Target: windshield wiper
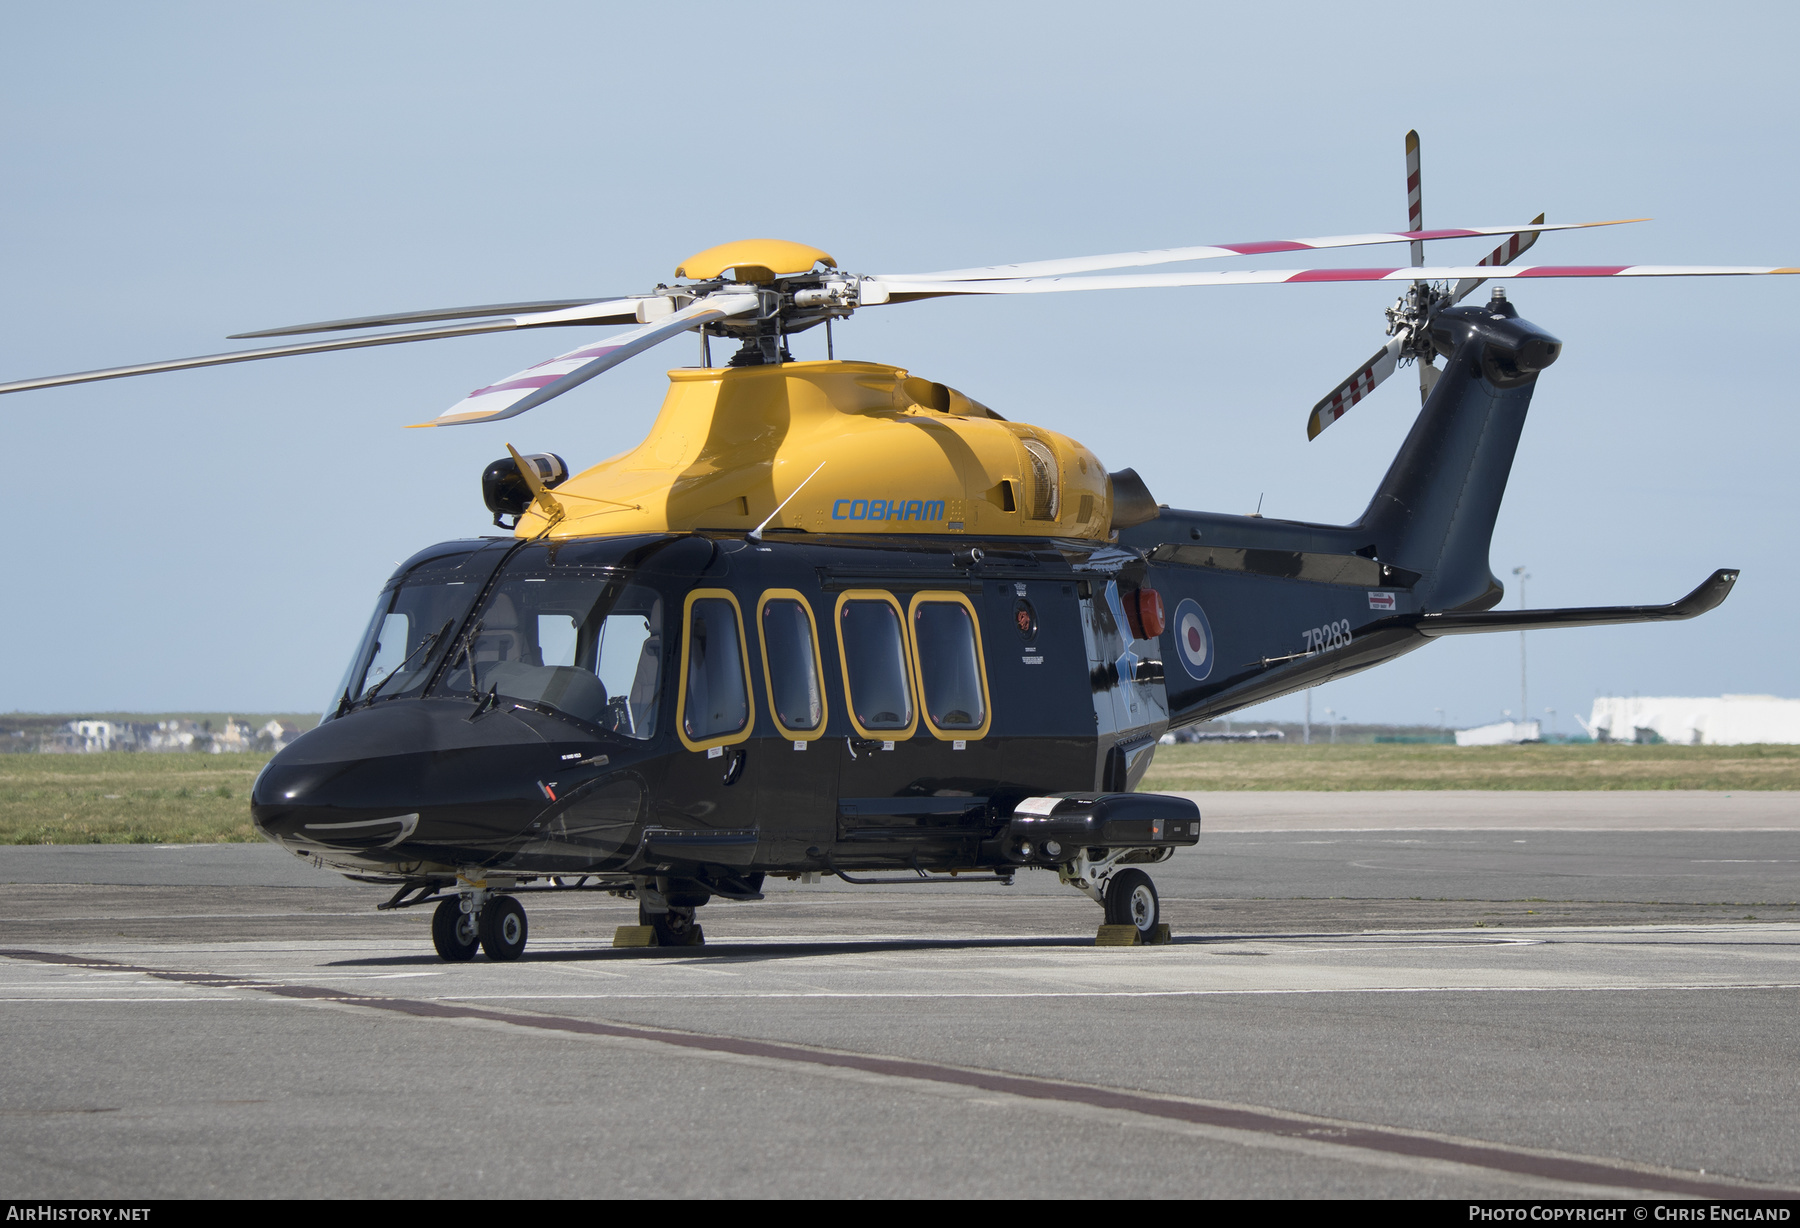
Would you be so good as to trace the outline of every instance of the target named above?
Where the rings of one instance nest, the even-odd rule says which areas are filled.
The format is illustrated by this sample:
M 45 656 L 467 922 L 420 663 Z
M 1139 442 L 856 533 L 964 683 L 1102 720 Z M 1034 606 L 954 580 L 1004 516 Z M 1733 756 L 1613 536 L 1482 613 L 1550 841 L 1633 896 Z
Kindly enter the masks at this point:
M 459 640 L 461 658 L 466 660 L 468 667 L 471 693 L 477 693 L 479 689 L 473 652 L 473 642 L 484 626 L 484 620 L 477 619 Z
M 416 647 L 388 674 L 367 691 L 358 702 L 366 704 L 372 701 L 378 693 L 387 683 L 403 673 L 410 662 L 421 653 L 431 648 L 451 629 L 453 622 L 446 622 L 443 627 L 426 638 Z

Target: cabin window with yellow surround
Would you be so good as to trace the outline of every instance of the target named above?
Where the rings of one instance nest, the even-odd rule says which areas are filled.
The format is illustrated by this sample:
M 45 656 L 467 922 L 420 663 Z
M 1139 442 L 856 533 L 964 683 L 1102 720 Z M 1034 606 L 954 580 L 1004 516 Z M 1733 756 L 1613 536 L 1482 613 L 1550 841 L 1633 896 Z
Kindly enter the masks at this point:
M 795 741 L 812 741 L 823 733 L 826 715 L 818 636 L 810 607 L 802 595 L 795 590 L 771 590 L 763 594 L 758 606 L 758 623 L 763 652 L 763 666 L 771 713 L 782 734 Z
M 683 742 L 691 749 L 701 749 L 741 741 L 749 736 L 751 724 L 749 678 L 741 614 L 735 598 L 725 590 L 696 590 L 687 597 L 686 634 L 682 645 L 680 713 L 679 722 Z
M 881 591 L 853 590 L 840 595 L 837 610 L 838 633 L 847 702 L 853 727 L 865 738 L 892 740 L 910 737 L 917 725 L 905 624 L 901 608 L 892 595 Z
M 924 719 L 934 736 L 947 740 L 972 740 L 986 735 L 990 722 L 984 662 L 976 613 L 968 599 L 959 593 L 924 593 L 915 594 L 910 604 L 913 653 Z

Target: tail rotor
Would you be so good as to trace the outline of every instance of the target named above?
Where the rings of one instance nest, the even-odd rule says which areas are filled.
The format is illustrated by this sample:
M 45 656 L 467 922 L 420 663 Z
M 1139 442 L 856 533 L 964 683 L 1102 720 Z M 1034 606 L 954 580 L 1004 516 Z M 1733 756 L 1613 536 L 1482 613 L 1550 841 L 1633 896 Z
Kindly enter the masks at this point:
M 1421 406 L 1428 399 L 1442 371 L 1435 364 L 1436 352 L 1429 339 L 1429 323 L 1436 313 L 1457 304 L 1485 282 L 1484 278 L 1464 277 L 1451 286 L 1417 279 L 1407 293 L 1386 310 L 1389 343 L 1313 407 L 1308 420 L 1308 440 L 1314 439 L 1409 360 L 1417 363 Z M 1414 129 L 1405 135 L 1406 177 L 1409 233 L 1423 233 L 1420 138 Z M 1511 235 L 1477 265 L 1491 267 L 1509 264 L 1532 246 L 1542 231 L 1530 228 Z M 1410 267 L 1425 268 L 1423 238 L 1410 242 Z M 1542 212 L 1530 224 L 1536 228 L 1546 222 Z

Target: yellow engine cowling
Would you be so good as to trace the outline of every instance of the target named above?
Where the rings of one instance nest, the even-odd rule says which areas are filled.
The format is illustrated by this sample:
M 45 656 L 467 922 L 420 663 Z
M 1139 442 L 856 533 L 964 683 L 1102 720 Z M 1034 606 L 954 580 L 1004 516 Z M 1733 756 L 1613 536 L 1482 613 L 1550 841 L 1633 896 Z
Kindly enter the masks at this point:
M 735 368 L 690 368 L 671 371 L 669 393 L 646 439 L 635 449 L 575 475 L 532 505 L 517 527 L 519 537 L 569 537 L 703 529 L 746 531 L 757 526 L 793 495 L 768 527 L 822 533 L 903 533 L 1106 538 L 1111 513 L 1108 477 L 1094 454 L 1071 438 L 1027 424 L 1008 422 L 954 390 L 882 364 L 832 361 Z

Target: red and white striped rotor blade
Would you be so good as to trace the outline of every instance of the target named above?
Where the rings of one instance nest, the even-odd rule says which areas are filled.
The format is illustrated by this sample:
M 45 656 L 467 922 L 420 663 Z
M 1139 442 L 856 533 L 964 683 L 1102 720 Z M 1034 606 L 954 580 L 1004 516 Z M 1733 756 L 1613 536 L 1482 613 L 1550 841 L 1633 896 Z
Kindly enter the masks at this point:
M 1767 266 L 1591 265 L 1499 266 L 1438 266 L 1387 268 L 1343 268 L 1125 274 L 1081 277 L 1048 277 L 972 282 L 917 282 L 891 287 L 896 302 L 907 296 L 1023 294 L 1226 285 L 1292 284 L 1296 283 L 1453 281 L 1464 278 L 1527 279 L 1776 275 L 1800 273 L 1800 268 Z
M 1477 263 L 1482 266 L 1506 266 L 1534 245 L 1540 232 L 1535 229 L 1514 234 L 1486 257 Z M 1482 284 L 1486 278 L 1465 278 L 1458 281 L 1450 296 L 1452 304 L 1458 303 Z M 1534 222 L 1542 223 L 1546 214 L 1540 213 Z
M 1405 140 L 1408 208 L 1408 230 L 1423 231 L 1422 211 L 1420 142 L 1416 130 L 1408 130 Z M 1424 247 L 1422 241 L 1413 241 L 1410 250 L 1410 263 L 1415 266 L 1424 266 Z
M 761 300 L 756 293 L 724 293 L 711 295 L 662 319 L 542 362 L 483 388 L 476 389 L 431 422 L 415 426 L 444 426 L 501 420 L 517 416 L 569 390 L 661 342 L 714 321 L 759 310 Z
M 1062 276 L 1107 270 L 1240 256 L 1397 243 L 1421 244 L 1431 240 L 1508 235 L 1529 230 L 1569 230 L 1633 223 L 1650 219 L 1638 218 L 1584 223 L 1540 224 L 1373 233 L 1170 248 L 912 274 L 880 274 L 868 279 L 892 286 L 897 293 L 911 292 L 909 283 L 1000 280 L 1034 277 Z
M 1327 427 L 1340 418 L 1396 370 L 1401 351 L 1401 338 L 1396 337 L 1314 407 L 1309 417 L 1307 431 L 1309 441 L 1315 438 Z

